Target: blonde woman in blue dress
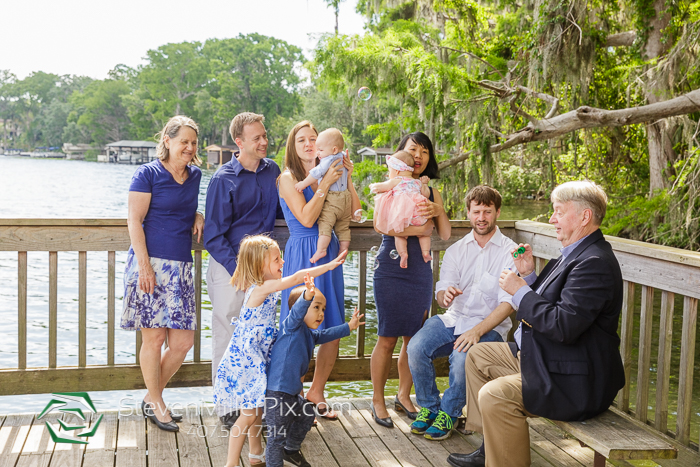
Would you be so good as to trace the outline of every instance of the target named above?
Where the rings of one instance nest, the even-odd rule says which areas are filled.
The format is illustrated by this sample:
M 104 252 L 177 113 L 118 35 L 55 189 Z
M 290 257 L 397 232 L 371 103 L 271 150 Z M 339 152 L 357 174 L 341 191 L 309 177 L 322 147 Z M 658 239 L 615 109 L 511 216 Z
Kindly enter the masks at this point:
M 238 264 L 230 283 L 239 290 L 246 290 L 243 306 L 229 345 L 218 367 L 214 388 L 214 401 L 223 414 L 238 410 L 241 414 L 230 431 L 229 448 L 226 467 L 237 467 L 246 435 L 249 441 L 250 465 L 264 465 L 263 449 L 261 441 L 261 424 L 267 384 L 267 373 L 270 351 L 277 334 L 275 323 L 277 301 L 282 290 L 292 287 L 303 281 L 306 274 L 316 277 L 343 264 L 346 252 L 341 253 L 335 260 L 318 267 L 301 270 L 290 276 L 282 278 L 282 267 L 284 263 L 278 244 L 268 236 L 259 235 L 243 238 L 238 255 Z

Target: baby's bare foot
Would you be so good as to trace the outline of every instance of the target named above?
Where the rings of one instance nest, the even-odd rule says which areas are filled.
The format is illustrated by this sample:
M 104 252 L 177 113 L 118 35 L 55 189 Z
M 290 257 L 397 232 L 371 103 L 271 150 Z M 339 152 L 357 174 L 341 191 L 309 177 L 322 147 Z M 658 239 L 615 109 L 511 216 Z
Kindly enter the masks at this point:
M 431 253 L 428 251 L 423 251 L 422 254 L 423 258 L 426 263 L 431 261 L 432 259 Z
M 319 250 L 311 257 L 310 261 L 312 264 L 316 262 L 327 255 L 327 250 L 325 249 L 321 250 Z
M 401 254 L 400 255 L 400 267 L 403 268 L 407 268 L 408 255 L 407 253 L 403 253 Z

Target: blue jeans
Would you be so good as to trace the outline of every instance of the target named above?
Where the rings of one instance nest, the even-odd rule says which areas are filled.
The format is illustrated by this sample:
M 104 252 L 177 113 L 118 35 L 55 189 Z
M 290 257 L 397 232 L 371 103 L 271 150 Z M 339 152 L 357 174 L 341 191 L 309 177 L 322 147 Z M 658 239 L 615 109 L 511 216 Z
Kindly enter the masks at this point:
M 266 392 L 266 402 L 265 419 L 267 427 L 267 442 L 265 452 L 266 462 L 269 467 L 283 467 L 284 448 L 290 451 L 298 451 L 307 433 L 313 426 L 315 415 L 313 404 L 298 394 L 292 395 L 278 391 L 268 390 Z
M 416 398 L 418 405 L 426 408 L 436 414 L 440 409 L 453 417 L 459 417 L 466 402 L 466 387 L 465 364 L 467 352 L 454 350 L 454 343 L 458 336 L 454 336 L 454 327 L 446 327 L 440 317 L 434 316 L 426 321 L 424 325 L 410 341 L 407 348 L 409 365 L 415 388 Z M 442 400 L 435 381 L 436 375 L 432 360 L 449 355 L 449 388 L 445 390 Z M 492 330 L 481 337 L 480 342 L 503 342 L 502 336 L 497 332 Z

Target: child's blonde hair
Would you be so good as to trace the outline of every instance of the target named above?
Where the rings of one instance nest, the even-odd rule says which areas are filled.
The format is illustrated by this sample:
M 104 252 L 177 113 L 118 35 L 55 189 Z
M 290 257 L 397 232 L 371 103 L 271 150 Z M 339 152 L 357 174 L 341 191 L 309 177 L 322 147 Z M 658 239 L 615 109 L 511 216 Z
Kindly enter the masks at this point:
M 341 152 L 344 148 L 345 142 L 341 131 L 336 128 L 329 128 L 319 133 L 318 138 L 324 136 L 329 144 L 336 147 Z
M 264 272 L 266 261 L 269 255 L 271 247 L 279 247 L 276 241 L 265 235 L 256 235 L 254 236 L 247 236 L 242 239 L 239 250 L 237 266 L 231 279 L 231 283 L 238 290 L 245 290 L 253 284 L 258 285 L 264 283 Z

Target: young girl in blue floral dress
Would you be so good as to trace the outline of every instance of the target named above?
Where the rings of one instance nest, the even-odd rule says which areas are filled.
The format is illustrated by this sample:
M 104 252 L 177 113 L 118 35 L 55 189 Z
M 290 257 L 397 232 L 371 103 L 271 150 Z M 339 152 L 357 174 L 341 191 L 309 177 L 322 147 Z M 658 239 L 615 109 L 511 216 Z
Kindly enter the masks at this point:
M 214 390 L 214 400 L 221 415 L 236 410 L 240 410 L 240 416 L 230 431 L 229 448 L 226 467 L 237 467 L 247 434 L 249 441 L 249 455 L 252 466 L 262 464 L 264 460 L 261 438 L 261 422 L 264 406 L 270 350 L 277 334 L 275 323 L 277 301 L 281 291 L 302 283 L 306 274 L 316 277 L 342 264 L 346 253 L 342 253 L 333 261 L 318 267 L 301 270 L 290 276 L 282 278 L 282 268 L 283 262 L 278 244 L 268 236 L 258 235 L 245 238 L 241 241 L 237 266 L 230 282 L 239 290 L 246 290 L 244 303 L 229 345 L 218 367 Z

